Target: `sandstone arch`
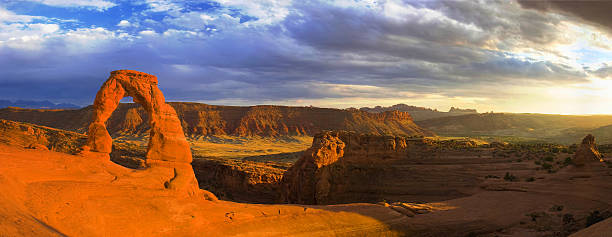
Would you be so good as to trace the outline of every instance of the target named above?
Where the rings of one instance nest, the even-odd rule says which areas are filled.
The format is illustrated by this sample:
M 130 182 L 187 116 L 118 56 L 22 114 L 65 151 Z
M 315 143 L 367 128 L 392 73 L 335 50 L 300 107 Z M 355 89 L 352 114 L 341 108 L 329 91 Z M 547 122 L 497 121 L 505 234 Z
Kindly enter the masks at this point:
M 112 151 L 112 139 L 107 130 L 105 124 L 123 97 L 131 96 L 135 102 L 143 106 L 150 119 L 150 138 L 146 155 L 146 165 L 152 168 L 160 167 L 165 168 L 170 177 L 165 177 L 165 188 L 178 189 L 186 188 L 192 191 L 198 190 L 197 182 L 191 166 L 192 156 L 189 145 L 184 135 L 180 122 L 174 109 L 166 103 L 162 93 L 157 86 L 158 81 L 156 76 L 141 72 L 130 70 L 118 70 L 113 72 L 97 93 L 93 107 L 93 117 L 88 132 L 87 150 L 107 154 Z

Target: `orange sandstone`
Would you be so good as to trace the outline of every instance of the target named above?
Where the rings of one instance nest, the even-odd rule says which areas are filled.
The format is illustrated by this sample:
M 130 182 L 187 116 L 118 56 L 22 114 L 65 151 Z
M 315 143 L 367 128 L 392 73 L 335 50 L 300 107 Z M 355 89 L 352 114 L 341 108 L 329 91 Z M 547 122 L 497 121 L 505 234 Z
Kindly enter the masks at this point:
M 87 148 L 91 151 L 108 155 L 112 150 L 112 139 L 107 130 L 105 123 L 117 107 L 122 98 L 130 96 L 134 101 L 142 106 L 149 116 L 150 136 L 146 157 L 146 162 L 148 166 L 155 168 L 159 167 L 165 170 L 168 175 L 168 169 L 172 170 L 164 183 L 165 188 L 187 190 L 191 193 L 198 191 L 198 185 L 191 166 L 192 156 L 189 145 L 184 136 L 180 121 L 174 109 L 166 103 L 163 94 L 157 85 L 158 81 L 156 76 L 132 70 L 118 70 L 111 72 L 111 75 L 98 92 L 94 101 L 92 122 L 89 126 Z

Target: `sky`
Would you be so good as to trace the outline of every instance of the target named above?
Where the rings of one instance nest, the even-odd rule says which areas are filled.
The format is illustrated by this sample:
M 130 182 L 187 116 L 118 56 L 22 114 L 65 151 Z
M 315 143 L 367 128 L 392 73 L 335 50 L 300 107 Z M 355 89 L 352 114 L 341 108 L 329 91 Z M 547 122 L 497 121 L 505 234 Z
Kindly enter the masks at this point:
M 474 108 L 480 111 L 574 114 L 612 114 L 612 50 L 612 17 L 608 13 L 612 5 L 606 2 L 494 1 L 475 1 L 329 0 L 215 0 L 211 1 L 153 0 L 30 0 L 26 1 L 0 0 L 0 99 L 49 100 L 58 103 L 91 104 L 97 91 L 113 70 L 132 69 L 156 75 L 168 101 L 190 101 L 224 105 L 244 105 L 271 104 L 343 108 L 381 105 L 386 106 L 401 103 L 446 110 L 451 107 Z

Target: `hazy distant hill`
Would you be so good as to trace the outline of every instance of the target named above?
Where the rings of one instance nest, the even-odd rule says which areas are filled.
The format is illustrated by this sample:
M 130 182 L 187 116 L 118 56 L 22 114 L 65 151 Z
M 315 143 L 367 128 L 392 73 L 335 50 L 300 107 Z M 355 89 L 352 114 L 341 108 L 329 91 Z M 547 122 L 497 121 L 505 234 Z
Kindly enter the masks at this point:
M 0 100 L 0 108 L 13 107 L 25 108 L 36 109 L 71 109 L 80 108 L 80 106 L 74 105 L 75 104 L 64 103 L 57 104 L 49 101 L 33 101 L 19 100 L 15 101 L 5 100 Z
M 423 129 L 416 125 L 408 113 L 395 111 L 374 114 L 357 110 L 348 110 L 308 107 L 268 106 L 252 106 L 248 107 L 232 106 L 219 106 L 196 103 L 189 103 L 175 102 L 170 104 L 177 111 L 186 135 L 190 137 L 196 137 L 213 135 L 256 136 L 312 135 L 323 130 L 348 130 L 366 133 L 401 135 L 432 135 L 429 131 Z M 75 110 L 45 110 L 12 108 L 0 109 L 0 118 L 10 120 L 30 123 L 84 133 L 91 117 L 93 107 L 89 106 L 84 108 Z M 149 128 L 147 115 L 140 105 L 134 104 L 120 104 L 107 123 L 109 131 L 113 136 L 126 135 L 138 135 L 147 133 Z
M 437 118 L 420 121 L 417 124 L 436 133 L 436 134 L 446 136 L 506 136 L 530 138 L 535 138 L 551 142 L 568 143 L 574 143 L 583 137 L 588 133 L 594 133 L 599 143 L 612 143 L 612 115 L 566 115 L 532 114 L 496 113 L 485 113 L 481 114 L 472 114 L 450 117 Z
M 397 104 L 392 106 L 387 107 L 377 106 L 373 108 L 367 107 L 363 107 L 359 110 L 374 113 L 379 113 L 389 111 L 395 111 L 408 112 L 412 116 L 415 121 L 419 121 L 428 119 L 453 116 L 478 113 L 475 109 L 462 109 L 453 107 L 447 112 L 442 112 L 435 109 L 428 108 L 408 105 L 404 104 Z

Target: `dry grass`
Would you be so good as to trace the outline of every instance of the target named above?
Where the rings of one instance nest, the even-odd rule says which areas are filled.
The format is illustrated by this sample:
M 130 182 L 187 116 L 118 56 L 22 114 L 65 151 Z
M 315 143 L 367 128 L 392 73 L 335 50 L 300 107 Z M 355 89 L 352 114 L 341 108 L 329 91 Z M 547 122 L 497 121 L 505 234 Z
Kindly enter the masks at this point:
M 213 136 L 195 140 L 188 139 L 192 149 L 194 156 L 226 158 L 240 158 L 252 156 L 266 155 L 284 153 L 289 153 L 302 151 L 310 147 L 312 142 L 312 137 L 306 136 L 298 136 L 271 138 L 267 137 L 245 137 L 223 136 Z M 145 150 L 148 142 L 148 137 L 120 137 L 113 140 L 117 144 L 127 145 Z

